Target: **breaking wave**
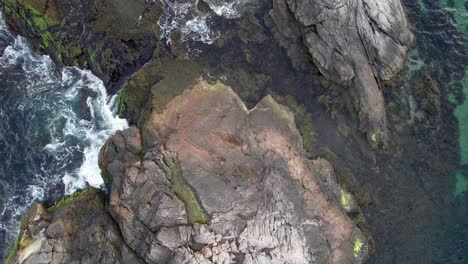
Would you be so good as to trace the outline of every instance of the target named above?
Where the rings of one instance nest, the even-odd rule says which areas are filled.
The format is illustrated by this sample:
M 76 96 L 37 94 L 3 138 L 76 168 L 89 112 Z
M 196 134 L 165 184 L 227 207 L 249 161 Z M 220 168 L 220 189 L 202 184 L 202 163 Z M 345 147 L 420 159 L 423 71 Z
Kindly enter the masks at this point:
M 0 59 L 0 82 L 2 86 L 0 90 L 0 244 L 6 245 L 13 240 L 18 230 L 17 225 L 21 217 L 34 200 L 53 200 L 63 195 L 88 186 L 100 187 L 103 183 L 98 165 L 98 154 L 101 147 L 111 134 L 128 126 L 126 121 L 117 117 L 115 113 L 115 99 L 108 96 L 102 81 L 90 72 L 73 67 L 67 67 L 60 72 L 49 57 L 35 54 L 30 48 L 25 38 L 12 36 L 6 29 L 2 18 L 0 24 L 0 43 L 4 48 L 3 55 Z
M 214 29 L 214 19 L 213 15 L 230 19 L 239 18 L 251 3 L 251 0 L 224 0 L 167 0 L 162 2 L 164 11 L 158 22 L 160 29 L 162 39 L 165 39 L 167 44 L 171 44 L 171 35 L 176 30 L 180 30 L 182 37 L 182 41 L 187 42 L 195 41 L 207 44 L 212 44 L 221 34 L 218 30 Z M 209 12 L 209 10 L 199 10 L 200 5 L 207 5 L 214 12 Z

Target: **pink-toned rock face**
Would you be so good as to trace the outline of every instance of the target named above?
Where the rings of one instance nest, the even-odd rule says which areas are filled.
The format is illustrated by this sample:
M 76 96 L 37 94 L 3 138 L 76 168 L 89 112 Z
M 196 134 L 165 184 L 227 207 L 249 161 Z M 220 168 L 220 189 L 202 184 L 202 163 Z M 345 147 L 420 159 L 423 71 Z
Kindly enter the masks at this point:
M 127 142 L 135 142 L 135 129 L 129 132 L 124 131 L 111 138 L 101 153 L 101 164 L 108 175 L 111 189 L 110 205 L 111 213 L 120 225 L 124 237 L 130 246 L 148 263 L 159 263 L 170 260 L 177 263 L 238 263 L 359 263 L 367 256 L 367 242 L 361 232 L 347 216 L 341 204 L 344 193 L 336 183 L 332 167 L 327 161 L 320 159 L 311 161 L 305 158 L 301 137 L 295 127 L 293 115 L 284 107 L 278 104 L 268 95 L 255 108 L 248 110 L 240 99 L 230 88 L 219 83 L 212 85 L 202 81 L 171 101 L 162 114 L 152 113 L 141 132 L 142 153 L 133 153 Z M 351 199 L 348 194 L 344 200 L 346 210 L 350 210 Z
M 34 206 L 25 221 L 19 247 L 12 263 L 149 263 L 153 264 L 168 263 L 259 263 L 263 264 L 282 263 L 306 264 L 311 263 L 361 263 L 368 253 L 367 240 L 345 213 L 356 210 L 352 197 L 337 185 L 331 165 L 323 159 L 309 160 L 305 158 L 301 137 L 294 125 L 293 115 L 269 96 L 265 97 L 254 109 L 248 110 L 231 88 L 218 83 L 214 85 L 201 81 L 192 88 L 171 101 L 162 114 L 153 113 L 141 129 L 131 128 L 118 132 L 107 141 L 100 152 L 100 163 L 109 191 L 108 201 L 98 190 L 90 189 L 56 207 L 47 210 L 40 205 Z

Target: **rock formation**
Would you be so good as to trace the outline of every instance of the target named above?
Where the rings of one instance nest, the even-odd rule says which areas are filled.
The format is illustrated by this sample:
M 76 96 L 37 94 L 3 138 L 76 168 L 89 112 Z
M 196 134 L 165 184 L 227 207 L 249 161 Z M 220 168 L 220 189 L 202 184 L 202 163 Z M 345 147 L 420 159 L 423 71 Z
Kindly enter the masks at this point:
M 24 218 L 21 224 L 21 233 L 17 240 L 13 253 L 6 263 L 126 263 L 143 263 L 124 242 L 117 225 L 106 211 L 104 194 L 97 190 L 91 188 L 63 200 L 55 206 L 47 209 L 42 204 L 34 204 Z
M 337 184 L 332 166 L 324 159 L 308 160 L 305 156 L 301 137 L 295 126 L 292 113 L 268 96 L 249 111 L 236 94 L 228 87 L 220 83 L 212 85 L 202 81 L 171 101 L 162 113 L 152 112 L 142 129 L 132 128 L 118 132 L 107 141 L 100 153 L 100 165 L 109 191 L 106 203 L 97 191 L 91 190 L 66 203 L 47 210 L 37 204 L 26 217 L 22 229 L 22 239 L 12 263 L 325 263 L 361 263 L 368 254 L 367 240 L 346 214 L 356 209 L 352 197 Z
M 369 140 L 376 145 L 385 143 L 387 139 L 385 105 L 381 90 L 382 82 L 392 79 L 403 66 L 407 52 L 413 40 L 400 0 L 346 0 L 342 1 L 332 0 L 273 0 L 272 18 L 284 36 L 295 41 L 302 41 L 305 45 L 321 73 L 328 79 L 342 85 L 351 87 L 359 113 L 361 130 L 366 133 Z
M 355 99 L 355 104 L 360 116 L 360 128 L 374 145 L 386 144 L 387 138 L 387 125 L 384 99 L 381 91 L 382 83 L 393 78 L 402 67 L 409 47 L 413 39 L 400 0 L 273 0 L 272 17 L 279 29 L 288 40 L 305 44 L 314 62 L 325 77 L 344 86 L 350 86 Z M 135 0 L 130 4 L 124 0 L 77 0 L 69 1 L 47 0 L 4 0 L 2 10 L 11 29 L 27 37 L 35 49 L 48 54 L 60 65 L 73 66 L 88 69 L 101 78 L 112 93 L 116 91 L 128 77 L 154 58 L 159 58 L 167 52 L 162 44 L 156 24 L 163 10 L 159 1 Z M 220 5 L 227 1 L 209 0 L 207 5 L 217 14 L 232 18 L 242 14 L 242 10 L 250 6 L 249 1 L 229 1 L 229 5 Z M 131 108 L 121 112 L 133 123 L 137 123 L 141 112 Z
M 140 0 L 129 1 L 123 0 L 70 0 L 66 1 L 56 0 L 3 0 L 1 8 L 7 23 L 12 31 L 20 34 L 28 39 L 34 49 L 51 56 L 54 61 L 60 66 L 74 66 L 84 69 L 89 69 L 102 80 L 110 91 L 115 91 L 120 88 L 122 83 L 126 77 L 152 58 L 154 50 L 158 44 L 158 36 L 154 30 L 154 26 L 161 12 L 160 6 L 154 5 L 154 1 Z

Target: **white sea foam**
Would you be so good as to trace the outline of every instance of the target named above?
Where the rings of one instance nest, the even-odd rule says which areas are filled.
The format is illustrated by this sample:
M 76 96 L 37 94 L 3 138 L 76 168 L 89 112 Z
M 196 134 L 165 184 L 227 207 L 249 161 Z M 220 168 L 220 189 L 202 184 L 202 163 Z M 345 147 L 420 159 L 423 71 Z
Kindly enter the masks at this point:
M 65 187 L 66 193 L 72 193 L 77 189 L 82 188 L 88 184 L 94 187 L 100 187 L 103 183 L 98 164 L 98 158 L 99 150 L 110 135 L 116 131 L 124 129 L 128 126 L 126 120 L 118 118 L 112 111 L 112 107 L 114 107 L 115 99 L 111 100 L 107 95 L 103 82 L 90 72 L 81 70 L 74 68 L 65 68 L 62 74 L 62 83 L 73 83 L 75 76 L 72 71 L 79 72 L 80 79 L 74 83 L 67 95 L 72 101 L 78 95 L 78 91 L 84 88 L 89 89 L 96 95 L 85 100 L 90 112 L 91 120 L 86 120 L 80 119 L 77 126 L 72 122 L 68 122 L 63 133 L 76 136 L 86 143 L 83 151 L 84 157 L 83 163 L 75 173 L 64 175 L 63 180 Z
M 210 13 L 202 13 L 197 9 L 198 1 L 204 0 L 162 0 L 163 8 L 164 11 L 157 24 L 160 28 L 161 38 L 166 40 L 167 45 L 171 45 L 171 35 L 175 30 L 179 30 L 182 34 L 182 41 L 187 43 L 194 42 L 201 42 L 207 44 L 212 44 L 220 35 L 219 30 L 215 30 L 212 24 L 213 18 Z M 233 0 L 235 1 L 206 0 L 206 2 L 217 16 L 221 16 L 227 19 L 234 19 L 240 17 L 253 0 Z
M 44 198 L 45 191 L 43 186 L 35 185 L 29 185 L 28 188 L 29 195 L 32 197 L 34 197 L 34 199 L 41 200 Z
M 24 186 L 17 185 L 7 182 L 2 182 L 2 186 L 7 192 L 0 208 L 0 230 L 7 233 L 11 238 L 16 235 L 18 221 L 34 200 L 42 201 L 51 190 L 59 190 L 62 184 L 67 195 L 78 189 L 88 186 L 101 187 L 103 183 L 98 165 L 98 155 L 100 149 L 109 136 L 117 130 L 126 128 L 128 124 L 125 120 L 116 117 L 115 108 L 116 96 L 110 98 L 107 94 L 103 82 L 90 72 L 72 67 L 64 68 L 62 72 L 58 72 L 56 67 L 49 57 L 35 54 L 30 48 L 26 40 L 20 36 L 14 37 L 7 32 L 3 19 L 0 18 L 0 38 L 5 39 L 11 38 L 10 46 L 6 47 L 3 55 L 0 59 L 0 74 L 21 71 L 18 87 L 18 94 L 25 97 L 16 99 L 16 113 L 23 113 L 33 120 L 45 120 L 41 127 L 31 127 L 31 135 L 46 132 L 41 137 L 51 139 L 44 149 L 47 154 L 35 175 L 14 175 L 15 171 L 7 177 L 23 177 L 28 183 Z M 11 115 L 11 112 L 4 113 L 1 109 L 2 115 Z
M 224 1 L 208 0 L 206 1 L 210 7 L 218 16 L 222 16 L 228 19 L 232 19 L 240 17 L 242 15 L 243 7 L 248 4 L 248 1 L 237 0 L 231 1 Z
M 191 19 L 184 23 L 186 24 L 181 28 L 181 31 L 185 40 L 199 41 L 208 44 L 212 44 L 214 40 L 216 40 L 220 35 L 218 31 L 214 31 L 210 29 L 209 24 L 209 15 L 199 15 Z
M 70 67 L 64 68 L 60 78 L 56 74 L 54 64 L 48 56 L 37 56 L 32 52 L 24 38 L 18 36 L 13 44 L 5 49 L 4 55 L 0 59 L 0 64 L 3 68 L 10 67 L 20 64 L 26 74 L 28 83 L 27 88 L 30 95 L 38 99 L 44 91 L 48 91 L 50 96 L 50 85 L 65 88 L 65 90 L 58 90 L 56 95 L 52 96 L 55 101 L 50 103 L 51 113 L 54 117 L 49 127 L 51 135 L 51 143 L 46 145 L 46 149 L 54 153 L 59 161 L 71 157 L 71 152 L 83 146 L 83 162 L 80 168 L 74 172 L 66 172 L 63 176 L 66 193 L 70 193 L 89 184 L 94 187 L 99 187 L 103 184 L 98 165 L 98 152 L 105 141 L 111 134 L 117 130 L 126 128 L 128 125 L 126 121 L 117 117 L 111 110 L 115 101 L 108 97 L 103 82 L 89 71 Z M 81 89 L 89 89 L 94 94 L 86 99 L 91 117 L 91 121 L 80 118 L 71 105 L 81 96 Z M 54 122 L 60 119 L 65 119 L 63 131 L 58 132 Z M 68 136 L 73 136 L 80 142 L 80 146 L 67 144 Z
M 164 13 L 160 17 L 157 23 L 160 29 L 161 38 L 166 40 L 166 42 L 169 46 L 171 43 L 171 35 L 173 31 L 181 27 L 188 18 L 187 17 L 193 10 L 194 7 L 192 2 L 188 2 L 184 3 L 168 1 L 162 1 Z

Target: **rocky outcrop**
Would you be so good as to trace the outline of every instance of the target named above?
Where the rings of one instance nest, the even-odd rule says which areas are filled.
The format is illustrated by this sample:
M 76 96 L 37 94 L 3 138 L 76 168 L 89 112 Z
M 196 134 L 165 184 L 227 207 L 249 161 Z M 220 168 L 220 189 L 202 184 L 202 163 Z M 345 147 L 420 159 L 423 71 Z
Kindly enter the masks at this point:
M 85 196 L 81 195 L 56 209 L 45 210 L 38 204 L 27 217 L 29 223 L 27 228 L 23 228 L 21 241 L 29 239 L 29 243 L 20 247 L 13 263 L 41 263 L 43 259 L 55 263 L 197 263 L 361 263 L 369 253 L 367 239 L 346 214 L 356 210 L 352 197 L 337 184 L 332 166 L 324 159 L 306 159 L 301 137 L 295 126 L 292 113 L 267 96 L 250 111 L 230 88 L 220 83 L 212 85 L 202 81 L 171 101 L 162 113 L 152 112 L 141 130 L 134 127 L 114 134 L 101 149 L 100 163 L 105 181 L 109 189 L 109 197 L 105 211 L 101 196 L 93 191 Z
M 359 263 L 366 255 L 366 239 L 346 215 L 346 210 L 352 210 L 351 199 L 335 182 L 333 170 L 328 162 L 320 159 L 311 161 L 304 158 L 302 140 L 294 124 L 292 114 L 269 97 L 264 98 L 255 108 L 249 111 L 237 96 L 227 87 L 221 84 L 210 85 L 202 82 L 169 103 L 164 113 L 153 113 L 141 131 L 135 128 L 118 133 L 109 140 L 101 152 L 101 166 L 104 170 L 110 189 L 109 210 L 119 224 L 126 242 L 147 263 L 181 262 L 218 263 Z
M 413 40 L 400 0 L 347 0 L 343 1 L 327 0 L 273 0 L 273 7 L 271 15 L 276 24 L 285 37 L 304 43 L 317 67 L 326 78 L 342 85 L 351 87 L 359 113 L 361 130 L 366 133 L 369 140 L 375 145 L 384 144 L 387 140 L 387 125 L 384 100 L 381 89 L 382 83 L 393 78 L 403 66 L 407 52 Z
M 154 1 L 140 0 L 131 1 L 119 0 L 1 0 L 1 6 L 7 23 L 13 31 L 27 37 L 34 49 L 51 56 L 60 66 L 74 66 L 84 69 L 89 69 L 102 80 L 111 91 L 120 88 L 125 78 L 139 68 L 153 57 L 153 53 L 158 43 L 159 35 L 156 31 L 155 24 L 159 17 L 161 12 L 160 6 L 154 5 Z
M 34 204 L 23 220 L 21 226 L 21 232 L 14 249 L 15 250 L 7 263 L 109 263 L 143 263 L 124 242 L 118 227 L 107 212 L 105 208 L 105 196 L 98 190 L 91 188 L 66 198 L 53 207 L 47 209 L 41 204 Z

